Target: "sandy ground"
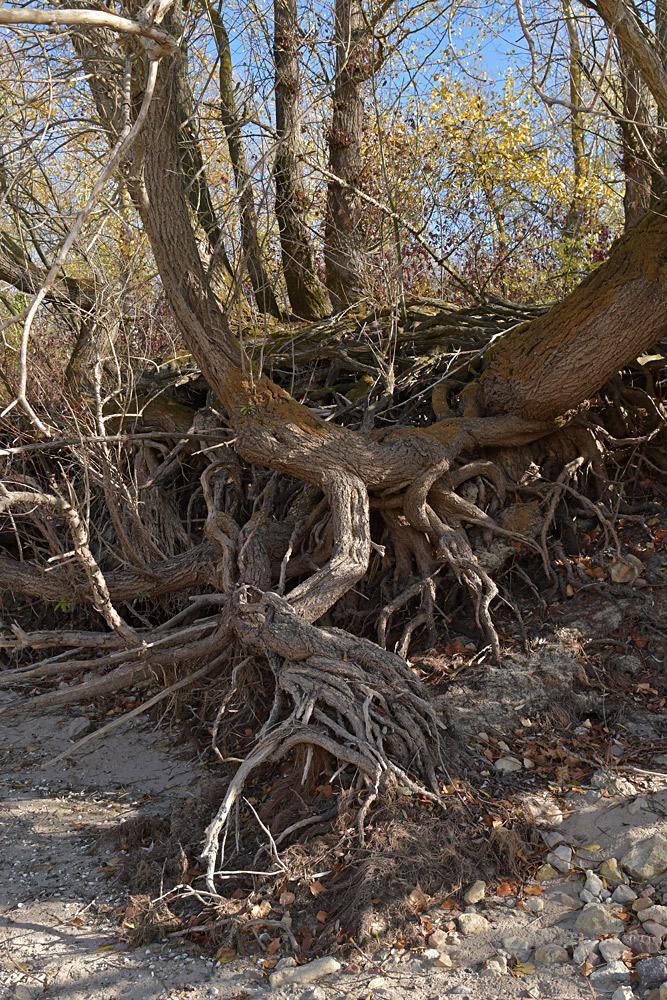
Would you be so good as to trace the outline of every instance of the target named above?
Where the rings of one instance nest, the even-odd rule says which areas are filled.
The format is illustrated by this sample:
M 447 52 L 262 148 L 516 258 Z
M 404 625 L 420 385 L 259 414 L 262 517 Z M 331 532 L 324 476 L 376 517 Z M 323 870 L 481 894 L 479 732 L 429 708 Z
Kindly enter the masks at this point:
M 99 835 L 150 805 L 152 811 L 166 810 L 176 797 L 189 792 L 203 772 L 199 764 L 144 722 L 119 730 L 54 766 L 48 759 L 68 748 L 67 728 L 73 716 L 56 712 L 14 721 L 2 727 L 0 829 L 0 998 L 46 997 L 154 1000 L 185 996 L 198 1000 L 208 997 L 323 997 L 310 986 L 292 985 L 273 991 L 261 969 L 247 957 L 220 966 L 191 952 L 178 938 L 146 948 L 131 950 L 119 941 L 117 914 L 127 895 L 110 877 L 119 859 L 112 849 L 98 846 Z M 497 953 L 505 936 L 518 934 L 533 946 L 545 943 L 577 944 L 576 911 L 562 901 L 563 892 L 575 897 L 582 884 L 578 870 L 546 884 L 544 910 L 537 915 L 516 908 L 516 898 L 490 897 L 475 908 L 490 919 L 486 933 L 463 937 L 451 953 L 457 969 L 441 971 L 419 952 L 387 954 L 382 962 L 366 963 L 361 955 L 320 984 L 326 998 L 408 996 L 420 1000 L 453 994 L 479 1000 L 530 997 L 577 1000 L 597 995 L 574 963 L 538 968 L 529 976 L 486 977 L 478 964 Z M 620 857 L 631 844 L 658 831 L 667 834 L 667 781 L 660 775 L 658 761 L 655 774 L 640 774 L 620 793 L 592 788 L 572 797 L 571 814 L 557 828 L 566 842 L 576 846 L 575 863 L 579 868 L 596 867 L 605 857 Z

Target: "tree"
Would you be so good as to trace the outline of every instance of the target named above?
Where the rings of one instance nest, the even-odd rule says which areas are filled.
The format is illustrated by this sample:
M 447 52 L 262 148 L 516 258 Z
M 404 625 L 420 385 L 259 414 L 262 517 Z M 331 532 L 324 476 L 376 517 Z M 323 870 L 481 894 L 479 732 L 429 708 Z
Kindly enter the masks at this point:
M 306 772 L 317 747 L 358 769 L 367 790 L 360 825 L 383 781 L 395 780 L 438 799 L 441 723 L 404 656 L 385 649 L 388 620 L 415 597 L 419 605 L 407 629 L 432 622 L 436 576 L 469 590 L 478 622 L 496 658 L 500 647 L 489 610 L 498 586 L 472 546 L 470 533 L 476 526 L 541 551 L 533 536 L 502 521 L 508 477 L 521 484 L 527 467 L 552 459 L 589 461 L 600 476 L 599 436 L 583 416 L 590 400 L 617 371 L 667 333 L 667 205 L 647 214 L 614 245 L 609 258 L 554 308 L 510 329 L 487 350 L 460 394 L 435 406 L 437 417 L 372 429 L 377 410 L 358 429 L 328 420 L 254 365 L 232 330 L 199 240 L 202 201 L 192 202 L 192 165 L 203 184 L 202 170 L 184 145 L 181 65 L 175 38 L 157 26 L 156 10 L 140 12 L 135 20 L 114 19 L 107 11 L 63 8 L 40 16 L 78 25 L 74 42 L 99 116 L 114 143 L 119 136 L 126 74 L 116 71 L 116 31 L 125 31 L 131 53 L 132 115 L 137 126 L 133 146 L 115 146 L 132 201 L 149 241 L 161 281 L 185 343 L 223 411 L 233 439 L 211 457 L 200 481 L 206 506 L 205 541 L 187 553 L 109 574 L 102 573 L 71 499 L 4 486 L 0 510 L 36 503 L 66 521 L 84 574 L 72 583 L 104 616 L 122 655 L 144 670 L 147 639 L 118 615 L 113 602 L 148 580 L 153 591 L 208 581 L 222 594 L 224 612 L 200 643 L 213 668 L 237 652 L 267 662 L 273 688 L 263 725 L 209 829 L 205 849 L 209 888 L 214 892 L 219 837 L 252 769 L 299 746 L 307 747 Z M 331 615 L 363 582 L 375 557 L 389 564 L 377 593 L 380 644 L 331 624 Z M 45 585 L 39 565 L 19 565 L 9 557 L 0 559 L 0 580 L 26 593 Z M 256 469 L 273 470 L 255 496 L 251 515 L 240 525 L 233 516 L 245 511 L 239 459 Z M 457 493 L 458 486 L 475 476 L 493 484 L 500 501 L 495 515 Z M 641 41 L 630 32 L 625 42 L 657 99 L 667 88 Z M 33 11 L 1 9 L 0 24 L 38 20 Z M 356 79 L 346 79 L 348 111 L 360 111 Z M 212 414 L 209 410 L 187 433 L 205 440 Z M 384 372 L 386 406 L 397 392 L 389 361 Z M 346 265 L 353 259 L 356 236 L 345 220 Z M 176 663 L 192 657 L 195 648 L 180 635 Z M 295 120 L 278 129 L 282 161 Z M 291 555 L 297 542 L 304 547 L 290 569 L 297 584 L 286 592 Z M 338 6 L 338 20 L 354 38 L 356 22 Z M 162 466 L 146 477 L 143 487 L 153 489 Z M 279 62 L 287 50 L 281 33 Z M 39 419 L 48 434 L 48 414 Z M 293 31 L 293 8 L 286 29 Z

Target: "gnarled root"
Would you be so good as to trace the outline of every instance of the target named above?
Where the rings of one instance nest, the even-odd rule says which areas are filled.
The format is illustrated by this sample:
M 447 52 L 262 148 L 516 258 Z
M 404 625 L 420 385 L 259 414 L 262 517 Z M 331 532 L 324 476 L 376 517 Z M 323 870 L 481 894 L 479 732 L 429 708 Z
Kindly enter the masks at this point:
M 299 616 L 285 599 L 267 592 L 259 605 L 239 605 L 233 626 L 243 643 L 269 653 L 274 670 L 276 691 L 289 698 L 293 706 L 288 718 L 278 725 L 264 727 L 253 750 L 239 768 L 207 833 L 202 858 L 206 860 L 208 891 L 215 892 L 215 875 L 221 836 L 252 771 L 265 762 L 278 760 L 298 745 L 309 746 L 302 781 L 307 779 L 312 748 L 318 746 L 343 763 L 353 765 L 370 791 L 360 813 L 360 823 L 382 783 L 396 781 L 435 800 L 439 800 L 436 769 L 441 766 L 439 732 L 443 727 L 428 699 L 425 690 L 402 658 L 379 648 L 373 643 L 335 628 L 317 628 Z

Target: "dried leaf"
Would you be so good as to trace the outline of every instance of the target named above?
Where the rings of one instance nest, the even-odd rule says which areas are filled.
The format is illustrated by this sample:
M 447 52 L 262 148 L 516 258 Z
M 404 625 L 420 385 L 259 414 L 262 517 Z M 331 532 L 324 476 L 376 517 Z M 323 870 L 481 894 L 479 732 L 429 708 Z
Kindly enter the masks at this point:
M 237 958 L 237 954 L 234 949 L 226 947 L 221 947 L 216 953 L 215 960 L 221 964 L 226 964 Z
M 294 893 L 287 891 L 283 891 L 279 897 L 279 901 L 281 905 L 289 905 L 294 903 L 295 897 Z
M 312 895 L 316 896 L 327 891 L 326 887 L 317 879 L 310 884 L 309 888 Z
M 508 896 L 514 894 L 517 890 L 517 886 L 515 882 L 514 884 L 507 882 L 503 882 L 505 883 L 500 883 L 496 890 L 496 895 L 501 896 Z
M 327 920 L 329 915 L 327 911 L 319 910 L 316 916 L 318 923 L 325 923 Z
M 528 895 L 535 895 L 535 896 L 543 894 L 544 890 L 543 886 L 539 885 L 525 886 L 523 892 Z
M 280 936 L 276 938 L 271 938 L 268 943 L 266 947 L 267 952 L 272 955 L 280 948 L 281 944 Z
M 262 919 L 266 917 L 271 910 L 271 903 L 267 900 L 262 900 L 257 904 L 253 905 L 250 910 L 250 914 L 253 919 Z

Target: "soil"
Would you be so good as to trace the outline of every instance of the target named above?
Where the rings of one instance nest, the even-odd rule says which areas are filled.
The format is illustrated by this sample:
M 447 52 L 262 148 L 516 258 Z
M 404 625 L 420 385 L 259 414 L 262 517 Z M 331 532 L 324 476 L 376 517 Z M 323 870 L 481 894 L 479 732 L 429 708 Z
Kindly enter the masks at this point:
M 519 935 L 531 948 L 544 944 L 576 945 L 581 934 L 575 929 L 583 872 L 658 832 L 667 835 L 667 754 L 663 640 L 667 609 L 664 589 L 627 588 L 627 596 L 609 601 L 597 591 L 583 591 L 550 611 L 550 620 L 525 619 L 528 645 L 505 634 L 506 653 L 500 666 L 477 662 L 464 634 L 448 655 L 432 650 L 420 659 L 441 711 L 470 753 L 478 794 L 489 798 L 489 828 L 494 831 L 494 803 L 529 813 L 536 827 L 533 841 L 518 858 L 519 872 L 490 876 L 487 864 L 477 874 L 488 881 L 485 899 L 469 908 L 486 917 L 489 926 L 481 933 L 453 937 L 447 950 L 454 968 L 439 969 L 426 939 L 435 931 L 456 931 L 456 915 L 467 905 L 450 885 L 430 895 L 417 886 L 406 886 L 402 907 L 423 938 L 421 947 L 407 946 L 388 929 L 382 942 L 353 943 L 337 955 L 342 967 L 319 986 L 292 984 L 272 989 L 268 978 L 282 952 L 271 958 L 264 952 L 267 936 L 259 934 L 242 957 L 225 952 L 221 963 L 203 952 L 191 935 L 178 932 L 141 948 L 130 947 L 119 929 L 128 906 L 128 888 L 118 876 L 128 857 L 110 834 L 146 813 L 167 817 L 187 801 L 198 784 L 216 777 L 214 766 L 190 746 L 176 745 L 175 735 L 140 717 L 54 764 L 49 761 L 73 744 L 69 737 L 73 720 L 96 713 L 93 705 L 10 720 L 3 726 L 0 876 L 0 998 L 36 998 L 165 1000 L 172 997 L 284 998 L 403 997 L 425 1000 L 450 994 L 478 999 L 537 997 L 571 1000 L 610 995 L 594 989 L 574 961 L 522 970 L 510 960 L 510 973 L 492 977 L 482 963 L 503 952 L 502 939 Z M 539 884 L 534 878 L 546 855 L 549 831 L 574 848 L 571 871 Z M 519 761 L 516 771 L 502 772 L 501 759 Z M 545 904 L 540 913 L 528 908 L 537 897 Z M 654 879 L 655 902 L 666 887 Z M 645 996 L 641 982 L 635 982 L 634 996 Z M 150 857 L 152 842 L 141 848 Z

